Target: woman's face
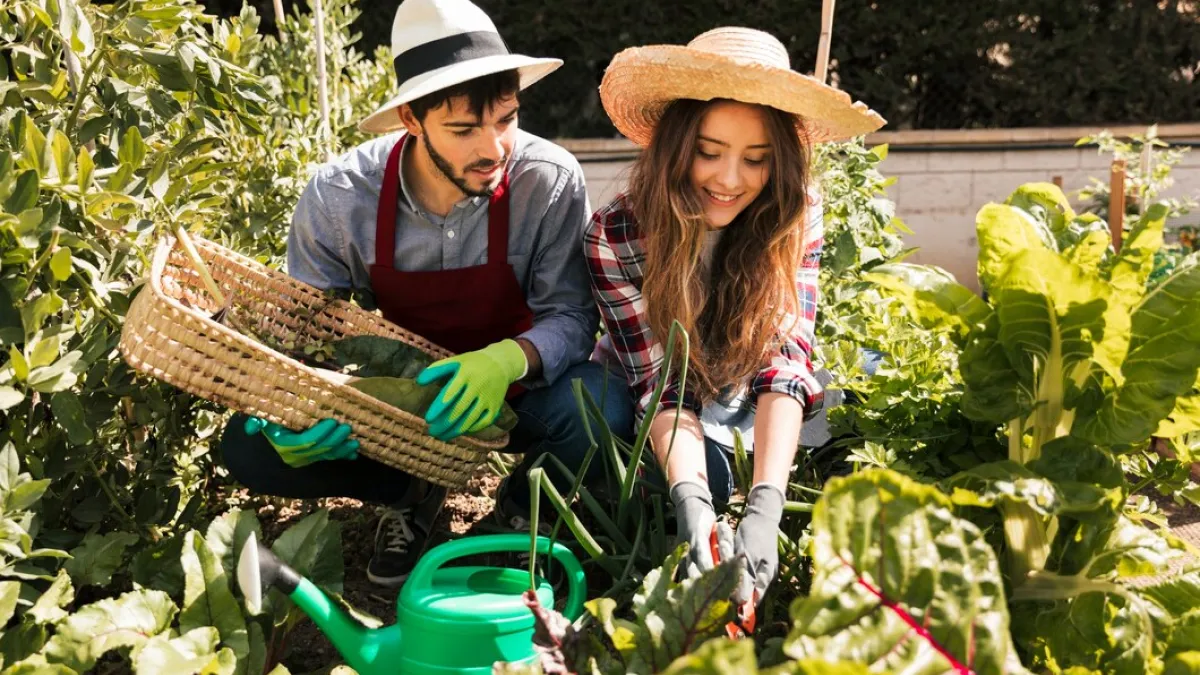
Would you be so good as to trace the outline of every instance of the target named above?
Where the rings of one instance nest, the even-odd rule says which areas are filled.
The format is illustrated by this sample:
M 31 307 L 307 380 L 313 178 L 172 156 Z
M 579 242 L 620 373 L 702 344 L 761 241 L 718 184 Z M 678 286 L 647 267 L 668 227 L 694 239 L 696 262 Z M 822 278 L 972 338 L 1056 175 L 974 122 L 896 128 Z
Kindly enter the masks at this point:
M 696 154 L 692 159 L 690 174 L 691 182 L 703 207 L 707 222 L 711 228 L 723 228 L 730 224 L 738 214 L 756 199 L 770 178 L 770 147 L 765 111 L 758 106 L 723 100 L 709 107 L 702 118 L 696 143 Z

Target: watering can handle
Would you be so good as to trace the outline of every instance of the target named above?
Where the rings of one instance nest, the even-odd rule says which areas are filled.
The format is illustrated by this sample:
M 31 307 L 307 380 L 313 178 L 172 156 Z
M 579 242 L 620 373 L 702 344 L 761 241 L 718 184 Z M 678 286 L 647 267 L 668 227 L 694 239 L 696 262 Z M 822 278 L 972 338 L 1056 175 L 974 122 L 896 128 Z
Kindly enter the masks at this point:
M 530 542 L 529 535 L 515 533 L 472 536 L 444 543 L 432 549 L 422 556 L 402 589 L 402 603 L 407 600 L 415 601 L 422 591 L 431 586 L 434 572 L 446 564 L 458 558 L 480 554 L 513 551 L 528 551 Z M 564 566 L 568 581 L 568 594 L 563 615 L 573 622 L 582 614 L 586 590 L 586 579 L 581 565 L 571 550 L 556 541 L 552 547 L 549 537 L 537 536 L 537 553 L 542 556 L 548 554 Z

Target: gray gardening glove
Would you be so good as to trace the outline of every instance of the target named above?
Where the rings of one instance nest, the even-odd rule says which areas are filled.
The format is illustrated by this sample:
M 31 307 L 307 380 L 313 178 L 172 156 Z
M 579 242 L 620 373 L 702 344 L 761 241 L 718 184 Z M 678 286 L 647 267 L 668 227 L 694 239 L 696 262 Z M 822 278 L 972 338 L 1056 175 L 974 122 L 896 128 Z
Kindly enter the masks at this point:
M 747 498 L 745 516 L 740 523 L 735 536 L 734 549 L 736 554 L 744 557 L 741 580 L 733 595 L 734 601 L 739 605 L 752 601 L 757 605 L 778 573 L 778 533 L 785 500 L 784 494 L 776 486 L 761 482 L 752 488 Z
M 718 541 L 719 555 L 726 557 L 733 554 L 733 532 L 724 521 L 718 523 L 708 487 L 694 481 L 681 481 L 672 486 L 670 494 L 675 510 L 679 540 L 689 543 L 689 550 L 684 569 L 687 578 L 694 578 L 715 566 L 711 549 L 711 538 L 715 528 Z

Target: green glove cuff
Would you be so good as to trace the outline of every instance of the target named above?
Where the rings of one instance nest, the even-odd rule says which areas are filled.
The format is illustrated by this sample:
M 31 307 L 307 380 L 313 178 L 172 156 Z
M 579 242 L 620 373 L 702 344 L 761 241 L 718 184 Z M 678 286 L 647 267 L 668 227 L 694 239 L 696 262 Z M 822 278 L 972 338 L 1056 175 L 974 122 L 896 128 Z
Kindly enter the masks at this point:
M 488 346 L 481 350 L 494 360 L 500 368 L 510 383 L 514 383 L 526 375 L 528 370 L 528 361 L 523 350 L 514 339 L 506 339 Z

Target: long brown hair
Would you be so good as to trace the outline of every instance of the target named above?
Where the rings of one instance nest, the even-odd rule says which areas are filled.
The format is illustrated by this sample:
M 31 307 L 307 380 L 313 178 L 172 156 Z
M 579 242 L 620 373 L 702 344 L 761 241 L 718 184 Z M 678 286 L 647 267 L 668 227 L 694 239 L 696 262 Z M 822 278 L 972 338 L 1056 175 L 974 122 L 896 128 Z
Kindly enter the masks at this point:
M 656 127 L 651 144 L 639 155 L 631 171 L 629 197 L 646 253 L 643 292 L 653 335 L 665 344 L 673 320 L 679 320 L 690 339 L 689 384 L 701 401 L 708 401 L 722 388 L 742 382 L 764 367 L 791 327 L 780 323 L 798 320 L 800 307 L 794 278 L 801 263 L 808 168 L 808 147 L 801 139 L 799 118 L 776 109 L 763 107 L 771 147 L 770 176 L 759 196 L 728 225 L 712 260 L 711 285 L 706 288 L 699 273 L 701 253 L 708 229 L 700 199 L 692 185 L 689 171 L 697 152 L 697 139 L 704 114 L 715 102 L 680 99 L 670 104 Z

